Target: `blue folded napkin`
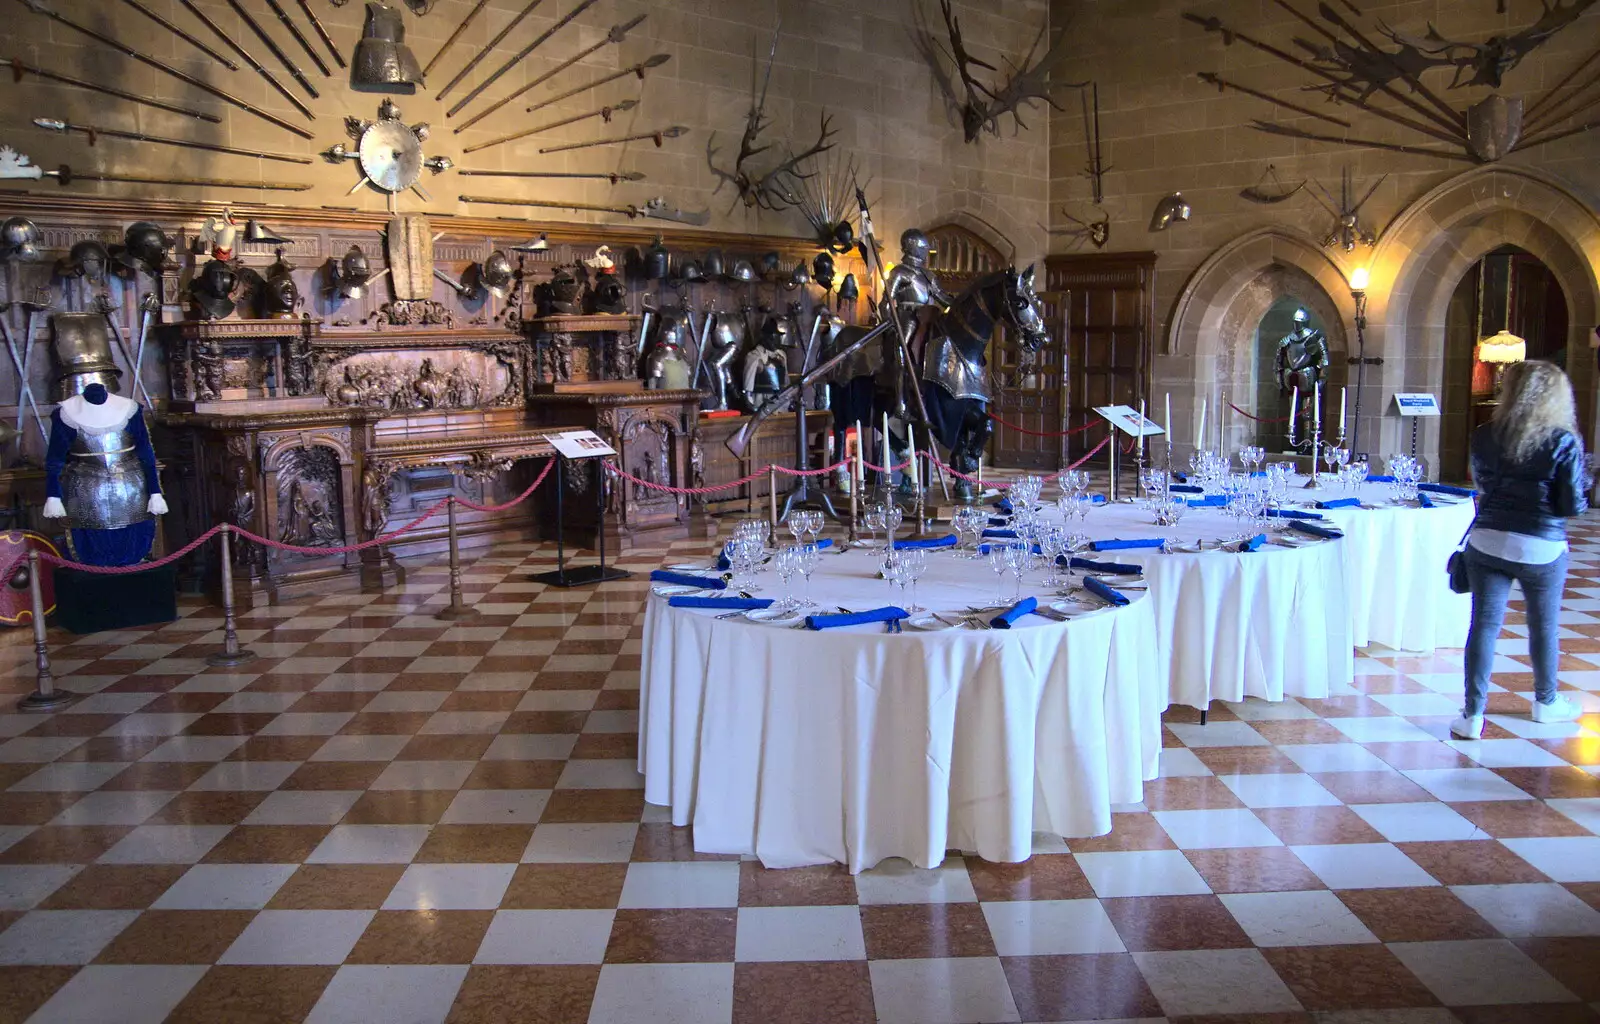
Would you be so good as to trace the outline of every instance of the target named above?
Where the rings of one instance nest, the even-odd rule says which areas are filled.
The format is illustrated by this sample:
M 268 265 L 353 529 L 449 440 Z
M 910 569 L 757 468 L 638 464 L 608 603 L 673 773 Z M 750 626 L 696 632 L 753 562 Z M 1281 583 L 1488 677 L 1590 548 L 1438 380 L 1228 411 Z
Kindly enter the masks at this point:
M 1036 598 L 1030 596 L 1021 600 L 1008 609 L 992 618 L 989 623 L 992 628 L 1001 629 L 1009 629 L 1020 618 L 1033 612 L 1039 606 Z
M 1473 489 L 1438 483 L 1419 483 L 1418 487 L 1419 491 L 1426 491 L 1448 495 L 1463 497 L 1475 497 L 1478 493 Z
M 1126 575 L 1143 574 L 1143 568 L 1137 564 L 1106 562 L 1102 562 L 1073 556 L 1070 560 L 1070 568 L 1079 569 L 1111 575 Z M 1064 556 L 1057 561 L 1066 561 Z
M 1250 477 L 1264 477 L 1268 475 L 1267 470 L 1256 470 L 1249 473 Z
M 1316 507 L 1320 509 L 1328 510 L 1352 507 L 1358 507 L 1361 503 L 1359 498 L 1353 497 L 1331 499 L 1317 502 Z
M 1014 529 L 988 528 L 982 532 L 982 538 L 1001 539 L 1016 539 L 1018 535 Z
M 1085 589 L 1116 606 L 1124 606 L 1129 604 L 1129 597 L 1115 590 L 1093 577 L 1087 577 L 1084 581 Z
M 1258 534 L 1239 543 L 1239 548 L 1240 552 L 1253 552 L 1257 551 L 1265 544 L 1267 539 L 1266 534 Z
M 1384 474 L 1369 474 L 1365 478 L 1365 482 L 1372 483 L 1392 483 L 1396 482 L 1396 478 L 1392 475 Z
M 1009 515 L 1014 511 L 1012 503 L 1008 497 L 1002 497 L 993 503 L 992 507 L 1001 512 Z
M 809 630 L 820 630 L 878 622 L 903 620 L 909 616 L 909 612 L 892 605 L 857 613 L 843 614 L 827 614 L 806 616 L 806 625 Z
M 909 539 L 897 540 L 893 544 L 895 550 L 916 549 L 936 549 L 956 546 L 958 542 L 958 537 L 954 534 L 936 538 Z
M 1010 521 L 1010 517 L 992 517 L 988 519 L 987 525 L 990 527 L 1005 527 Z
M 650 581 L 655 582 L 719 590 L 726 589 L 726 582 L 720 578 L 675 572 L 668 570 L 653 570 L 650 574 Z
M 673 607 L 728 610 L 748 610 L 763 609 L 769 607 L 774 603 L 772 599 L 732 597 L 709 597 L 685 595 L 679 595 L 669 599 L 669 605 Z
M 1002 545 L 980 544 L 978 548 L 978 553 L 985 556 L 989 554 L 991 550 Z M 1031 547 L 1032 552 L 1037 554 L 1042 553 L 1041 545 L 1034 543 Z
M 1169 491 L 1177 493 L 1203 493 L 1203 488 L 1197 485 L 1179 484 L 1170 484 Z
M 716 568 L 720 571 L 727 571 L 731 570 L 731 563 L 725 554 L 718 554 L 716 561 Z
M 1091 496 L 1091 504 L 1098 505 L 1107 503 L 1108 499 L 1106 495 L 1102 494 L 1095 494 Z
M 1172 475 L 1173 479 L 1181 483 L 1187 483 L 1187 474 L 1180 472 L 1174 472 Z
M 1225 507 L 1228 503 L 1227 496 L 1222 494 L 1216 494 L 1214 495 L 1208 495 L 1202 498 L 1188 500 L 1187 505 L 1192 508 L 1215 507 Z
M 1270 510 L 1266 513 L 1270 517 L 1275 518 L 1305 520 L 1321 520 L 1325 518 L 1318 513 L 1287 508 Z
M 1090 546 L 1092 550 L 1101 551 L 1148 548 L 1158 549 L 1164 547 L 1165 541 L 1158 538 L 1142 538 L 1140 539 L 1110 539 L 1093 541 Z
M 1292 520 L 1289 525 L 1293 529 L 1309 535 L 1330 539 L 1339 539 L 1344 536 L 1343 532 L 1335 529 L 1319 526 L 1315 524 L 1298 520 Z
M 1420 507 L 1430 509 L 1436 507 L 1434 502 L 1430 499 L 1427 493 L 1420 490 L 1417 495 Z

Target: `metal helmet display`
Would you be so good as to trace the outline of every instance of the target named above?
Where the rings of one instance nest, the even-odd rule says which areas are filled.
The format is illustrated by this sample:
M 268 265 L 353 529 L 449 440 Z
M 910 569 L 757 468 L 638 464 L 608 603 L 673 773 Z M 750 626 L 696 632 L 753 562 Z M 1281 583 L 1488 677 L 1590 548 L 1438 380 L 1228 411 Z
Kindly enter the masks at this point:
M 817 254 L 812 261 L 811 274 L 814 281 L 825 291 L 831 291 L 835 282 L 836 270 L 833 255 L 825 250 Z
M 484 261 L 479 276 L 480 283 L 499 299 L 505 299 L 514 279 L 514 272 L 506 253 L 500 250 L 494 250 Z
M 703 263 L 703 272 L 708 279 L 714 280 L 723 278 L 726 272 L 722 253 L 715 250 L 706 254 Z
M 81 277 L 96 284 L 105 280 L 110 254 L 105 245 L 96 239 L 85 239 L 74 244 L 58 269 L 63 276 Z
M 341 297 L 354 299 L 361 297 L 370 273 L 370 265 L 367 257 L 359 246 L 352 244 L 337 265 L 334 289 Z
M 859 289 L 855 275 L 851 273 L 847 273 L 842 282 L 839 289 L 839 298 L 842 303 L 854 303 L 859 297 Z
M 735 262 L 730 275 L 731 280 L 743 283 L 749 283 L 756 280 L 757 276 L 754 268 L 749 260 L 741 258 Z
M 104 313 L 94 312 L 63 313 L 51 314 L 51 355 L 54 365 L 53 400 L 60 401 L 71 395 L 81 393 L 89 384 L 100 383 L 112 392 L 118 392 L 121 373 L 113 357 L 108 321 Z
M 40 254 L 40 244 L 41 234 L 36 224 L 27 217 L 13 216 L 5 220 L 0 226 L 0 260 L 34 261 Z
M 246 243 L 253 243 L 283 245 L 288 244 L 290 240 L 279 235 L 274 231 L 255 219 L 251 219 L 247 223 L 243 238 Z
M 134 269 L 141 269 L 153 273 L 159 269 L 165 252 L 169 245 L 169 240 L 163 229 L 153 222 L 139 221 L 129 226 L 125 231 L 123 257 L 124 263 Z
M 661 236 L 657 236 L 643 254 L 642 269 L 644 277 L 654 280 L 660 280 L 668 277 L 670 270 L 670 256 Z
M 1190 219 L 1192 212 L 1191 206 L 1182 196 L 1181 192 L 1174 192 L 1161 199 L 1155 207 L 1148 231 L 1155 232 L 1165 231 L 1171 224 L 1185 222 Z
M 213 259 L 205 264 L 190 286 L 191 296 L 196 306 L 206 319 L 222 319 L 233 312 L 236 304 L 231 294 L 238 281 L 237 273 L 229 263 Z
M 679 277 L 682 282 L 690 284 L 701 284 L 707 280 L 707 276 L 698 261 L 690 260 L 681 265 L 679 271 Z

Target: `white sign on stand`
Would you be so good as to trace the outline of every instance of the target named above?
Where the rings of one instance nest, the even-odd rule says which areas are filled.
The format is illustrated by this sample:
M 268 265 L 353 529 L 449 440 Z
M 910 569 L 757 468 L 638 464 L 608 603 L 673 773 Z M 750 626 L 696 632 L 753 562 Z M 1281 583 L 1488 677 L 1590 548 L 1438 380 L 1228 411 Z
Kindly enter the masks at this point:
M 1139 411 L 1125 404 L 1115 406 L 1097 407 L 1093 410 L 1108 421 L 1117 429 L 1131 436 L 1156 436 L 1165 434 L 1165 429 L 1154 421 L 1140 415 Z
M 1437 397 L 1429 393 L 1396 393 L 1394 397 L 1398 415 L 1405 417 L 1430 416 L 1436 417 L 1442 415 Z
M 589 430 L 575 430 L 547 436 L 547 439 L 559 454 L 569 459 L 582 459 L 615 454 L 615 450 L 607 442 L 594 432 Z

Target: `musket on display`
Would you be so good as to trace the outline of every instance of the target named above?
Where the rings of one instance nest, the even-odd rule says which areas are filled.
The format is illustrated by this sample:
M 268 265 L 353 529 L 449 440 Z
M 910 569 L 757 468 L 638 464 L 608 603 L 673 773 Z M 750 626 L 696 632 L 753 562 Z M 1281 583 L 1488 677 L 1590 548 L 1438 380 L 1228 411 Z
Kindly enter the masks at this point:
M 94 145 L 99 137 L 119 138 L 148 143 L 180 147 L 296 164 L 309 165 L 313 162 L 310 158 L 292 155 L 251 150 L 211 143 L 177 139 L 97 126 L 77 124 L 58 119 L 44 118 L 34 118 L 33 123 L 39 128 L 60 133 L 79 132 L 87 134 L 90 147 Z
M 52 10 L 40 0 L 18 0 L 22 5 L 54 22 L 97 41 L 121 53 L 288 131 L 308 140 L 312 138 L 311 133 L 271 113 L 221 90 L 180 70 L 173 68 L 150 56 L 94 29 L 76 22 Z M 238 0 L 229 0 L 230 4 L 238 7 Z
M 598 116 L 608 124 L 613 114 L 630 110 L 638 105 L 638 101 L 630 99 L 591 111 L 554 121 L 472 146 L 466 147 L 462 150 L 464 155 L 516 140 Z
M 580 0 L 577 5 L 515 54 L 470 91 L 466 96 L 445 112 L 447 117 L 454 116 L 465 106 L 480 95 L 557 32 L 570 23 L 599 0 Z
M 624 172 L 560 172 L 458 169 L 460 175 L 471 176 L 531 178 L 548 179 L 608 180 L 613 185 L 623 182 L 635 182 L 645 180 L 645 175 L 641 172 L 632 171 Z
M 331 77 L 331 71 L 321 57 L 312 47 L 295 23 L 277 0 L 264 0 L 306 54 L 319 69 L 325 77 Z
M 461 195 L 459 201 L 466 203 L 560 209 L 621 214 L 633 218 L 643 217 L 701 226 L 710 222 L 709 210 L 694 212 L 668 207 L 664 199 L 658 197 L 641 206 L 592 204 L 551 200 L 533 200 L 516 198 Z
M 651 140 L 657 148 L 661 147 L 666 139 L 677 138 L 687 133 L 689 129 L 685 126 L 677 125 L 655 131 L 638 133 L 620 137 L 596 139 L 541 148 L 538 153 L 547 154 L 645 140 Z
M 455 28 L 423 70 L 424 79 L 431 74 L 434 68 L 447 51 L 455 44 L 464 33 L 467 28 L 487 4 L 488 0 L 477 0 L 476 4 Z
M 228 4 L 245 24 L 268 49 L 278 61 L 313 98 L 318 98 L 320 94 L 299 68 L 238 0 L 227 0 Z
M 309 119 L 315 120 L 314 114 L 305 103 L 285 86 L 235 39 L 227 33 L 192 0 L 178 0 L 182 5 L 214 34 L 233 50 L 236 55 L 259 74 L 273 89 L 281 95 L 303 115 Z
M 183 41 L 202 52 L 208 57 L 232 71 L 239 71 L 239 66 L 192 35 L 137 0 L 121 0 L 125 5 L 130 7 Z
M 509 35 L 511 31 L 532 13 L 543 0 L 531 0 L 528 4 L 503 27 L 490 42 L 480 49 L 436 95 L 437 99 L 442 100 L 452 90 Z
M 666 63 L 671 59 L 671 54 L 659 53 L 631 66 L 576 87 L 566 92 L 526 107 L 524 111 L 530 113 L 629 75 L 634 75 L 643 81 L 646 71 Z
M 641 14 L 629 21 L 613 26 L 602 40 L 577 53 L 481 111 L 454 129 L 455 134 L 462 132 L 563 71 L 608 45 L 619 44 L 624 41 L 628 33 L 645 19 L 646 15 Z
M 162 184 L 228 188 L 241 188 L 297 192 L 311 189 L 310 184 L 298 184 L 263 182 L 250 182 L 232 179 L 195 178 L 91 173 L 75 173 L 69 165 L 62 164 L 52 171 L 31 163 L 28 157 L 7 146 L 0 146 L 0 180 L 39 180 L 45 177 L 55 178 L 58 184 L 64 186 L 74 181 L 88 181 L 145 184 Z
M 213 124 L 221 124 L 221 118 L 214 114 L 186 108 L 154 99 L 137 95 L 117 88 L 50 71 L 14 58 L 0 58 L 0 68 L 10 68 L 13 83 L 21 83 L 25 75 L 32 75 L 44 80 L 52 81 L 177 114 Z
M 331 54 L 340 69 L 347 69 L 347 64 L 338 47 L 322 24 L 307 0 L 296 0 L 299 6 L 315 32 Z

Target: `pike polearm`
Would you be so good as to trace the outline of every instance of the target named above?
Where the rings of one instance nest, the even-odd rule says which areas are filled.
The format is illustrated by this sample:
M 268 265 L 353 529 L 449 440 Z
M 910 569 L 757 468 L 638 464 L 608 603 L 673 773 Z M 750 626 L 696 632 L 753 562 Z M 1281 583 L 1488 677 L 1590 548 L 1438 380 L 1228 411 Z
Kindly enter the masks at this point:
M 238 0 L 227 0 L 228 4 L 246 25 L 268 49 L 279 62 L 301 85 L 313 98 L 318 98 L 320 94 L 292 60 L 242 5 Z
M 225 145 L 170 138 L 131 131 L 71 123 L 60 119 L 34 118 L 33 123 L 40 128 L 63 133 L 80 132 L 87 135 L 92 147 L 100 136 L 194 149 L 304 165 L 313 164 L 311 158 L 237 148 Z
M 113 87 L 46 70 L 12 58 L 0 58 L 0 67 L 11 69 L 13 82 L 21 82 L 24 74 L 30 74 L 45 80 L 56 82 L 196 119 L 213 124 L 221 124 L 221 118 L 216 115 L 186 108 L 141 96 Z
M 202 187 L 235 188 L 297 192 L 309 190 L 312 186 L 308 184 L 253 182 L 229 179 L 137 176 L 131 175 L 76 173 L 67 165 L 63 164 L 53 171 L 30 166 L 38 174 L 18 174 L 0 175 L 0 181 L 13 180 L 37 180 L 46 177 L 54 177 L 60 185 L 65 186 L 75 181 L 176 185 Z
M 552 200 L 535 200 L 459 195 L 459 201 L 466 203 L 558 209 L 622 214 L 631 218 L 644 217 L 702 226 L 709 222 L 709 211 L 689 212 L 666 207 L 663 200 L 653 200 L 643 206 L 593 204 Z
M 279 81 L 256 59 L 191 0 L 179 0 L 180 3 L 248 65 L 252 68 L 276 91 L 307 118 L 312 120 L 316 117 L 307 105 Z
M 331 77 L 331 71 L 318 53 L 314 50 L 297 25 L 277 0 L 266 0 L 267 5 L 279 19 L 306 54 L 318 68 L 325 77 Z
M 469 25 L 485 7 L 489 0 L 478 0 L 475 6 L 462 20 L 422 71 L 424 78 L 431 74 L 434 68 L 447 51 L 458 41 Z
M 640 133 L 619 137 L 588 140 L 556 146 L 541 148 L 538 153 L 547 154 L 643 140 L 652 140 L 657 148 L 661 147 L 666 139 L 679 137 L 691 130 L 684 126 L 679 125 L 652 132 Z
M 645 175 L 641 172 L 555 172 L 533 171 L 481 170 L 457 168 L 457 173 L 466 176 L 505 177 L 548 179 L 566 179 L 609 180 L 612 185 L 621 182 L 635 182 L 645 180 Z
M 51 10 L 40 0 L 18 0 L 22 5 L 54 22 L 97 41 L 121 53 L 258 117 L 272 124 L 308 140 L 314 138 L 311 133 L 273 114 L 225 92 L 203 81 L 165 64 L 155 58 Z M 230 0 L 230 3 L 237 5 L 237 0 Z
M 557 32 L 569 24 L 599 0 L 581 0 L 576 6 L 514 55 L 493 72 L 446 112 L 447 117 L 453 116 L 469 103 L 480 95 Z
M 475 115 L 453 130 L 458 134 L 505 106 L 505 105 L 606 46 L 621 43 L 629 31 L 642 22 L 646 16 L 642 14 L 628 22 L 613 26 L 603 39 L 569 58 Z
M 231 71 L 239 71 L 239 66 L 192 35 L 137 0 L 122 0 L 123 3 L 162 27 L 172 34 L 205 54 Z
M 347 64 L 339 49 L 309 4 L 307 0 L 296 0 L 311 26 L 322 42 L 328 49 L 340 69 L 347 69 Z
M 493 39 L 468 61 L 466 65 L 436 94 L 436 98 L 441 100 L 458 84 L 508 36 L 510 32 L 538 7 L 542 0 L 531 0 Z
M 613 114 L 630 110 L 638 105 L 638 101 L 630 99 L 610 106 L 548 123 L 462 149 L 463 154 L 469 154 L 488 148 L 597 116 L 609 123 Z
M 661 65 L 672 59 L 670 54 L 658 53 L 634 65 L 579 86 L 559 95 L 544 100 L 525 108 L 525 112 L 533 112 L 600 86 L 632 74 L 643 80 L 647 70 Z

